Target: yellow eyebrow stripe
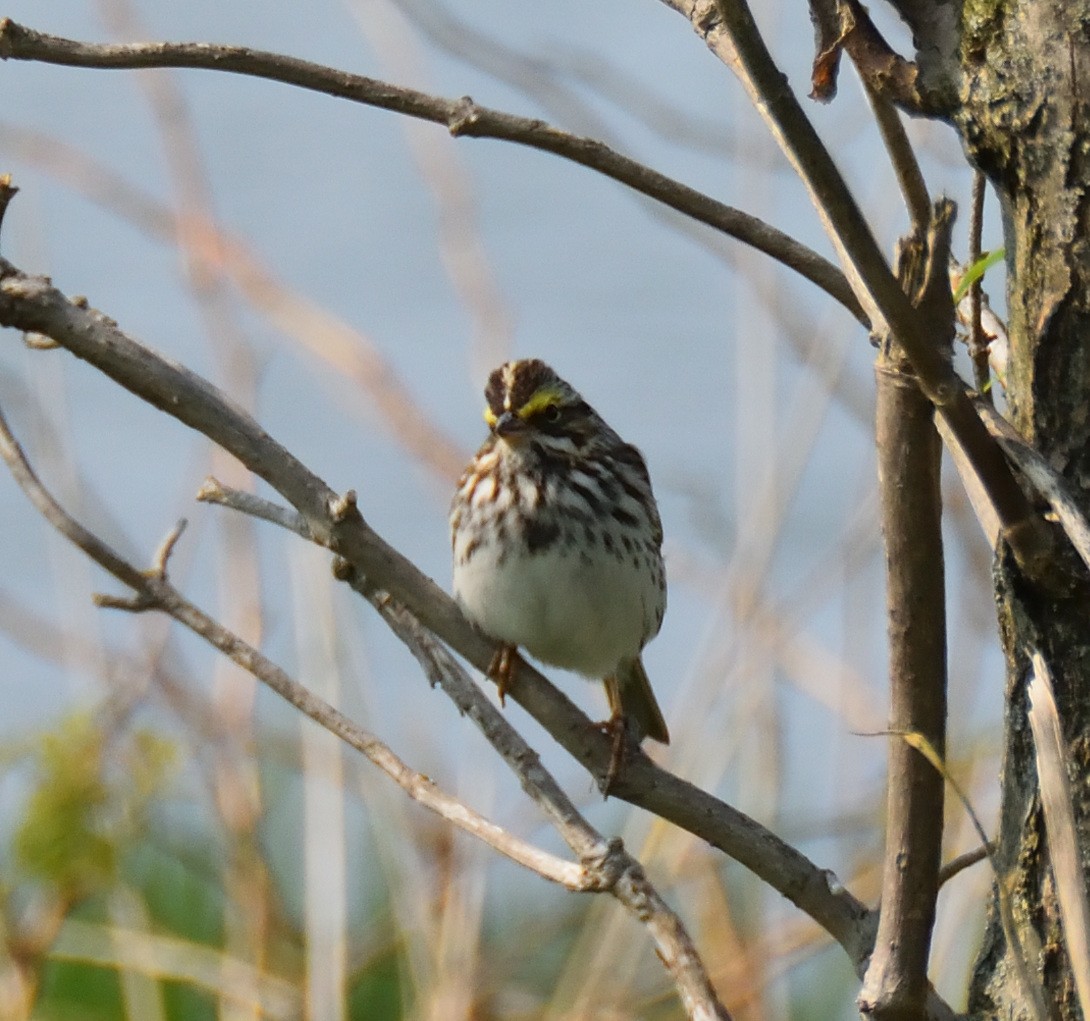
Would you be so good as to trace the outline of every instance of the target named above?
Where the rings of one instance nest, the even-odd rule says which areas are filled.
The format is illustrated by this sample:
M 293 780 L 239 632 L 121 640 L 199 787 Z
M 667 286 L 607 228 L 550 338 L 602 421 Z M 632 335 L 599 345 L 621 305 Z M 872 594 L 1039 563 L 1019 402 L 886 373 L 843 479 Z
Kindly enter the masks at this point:
M 551 404 L 559 404 L 563 393 L 556 387 L 543 387 L 535 392 L 517 412 L 519 418 L 526 419 L 542 411 Z

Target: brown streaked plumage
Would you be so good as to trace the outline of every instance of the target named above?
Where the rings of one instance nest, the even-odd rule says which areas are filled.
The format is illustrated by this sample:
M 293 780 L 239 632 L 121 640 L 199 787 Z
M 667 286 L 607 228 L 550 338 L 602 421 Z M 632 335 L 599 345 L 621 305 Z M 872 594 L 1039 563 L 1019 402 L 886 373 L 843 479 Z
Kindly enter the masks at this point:
M 485 418 L 491 433 L 461 478 L 452 503 L 451 516 L 455 596 L 470 619 L 504 646 L 503 663 L 494 664 L 498 672 L 509 672 L 514 648 L 520 646 L 543 662 L 603 680 L 618 731 L 669 743 L 669 732 L 642 665 L 641 650 L 660 630 L 666 605 L 665 577 L 661 553 L 662 529 L 646 466 L 637 448 L 625 443 L 578 393 L 541 360 L 508 361 L 492 372 L 485 388 Z

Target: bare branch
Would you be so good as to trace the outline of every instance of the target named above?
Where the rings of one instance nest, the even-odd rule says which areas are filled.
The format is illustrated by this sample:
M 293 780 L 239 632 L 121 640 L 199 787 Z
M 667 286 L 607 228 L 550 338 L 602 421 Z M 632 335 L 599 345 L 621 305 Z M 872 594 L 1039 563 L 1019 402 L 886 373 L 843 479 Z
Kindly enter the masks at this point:
M 1052 538 L 1017 485 L 1003 456 L 976 414 L 965 387 L 948 360 L 935 346 L 927 323 L 917 313 L 894 278 L 864 216 L 831 157 L 770 54 L 744 0 L 662 0 L 687 17 L 711 50 L 735 72 L 790 163 L 803 181 L 856 294 L 876 332 L 891 332 L 907 353 L 921 389 L 945 419 L 990 494 L 1005 538 L 1010 544 L 1022 569 L 1035 581 L 1051 580 L 1054 571 Z
M 694 945 L 681 922 L 648 881 L 638 861 L 626 853 L 619 841 L 607 843 L 589 824 L 540 762 L 537 754 L 471 680 L 454 658 L 405 608 L 398 605 L 388 594 L 374 587 L 346 561 L 339 561 L 333 573 L 365 597 L 415 656 L 432 686 L 441 687 L 464 715 L 469 716 L 520 779 L 523 788 L 547 816 L 598 885 L 584 888 L 607 890 L 649 928 L 663 962 L 673 976 L 691 1017 L 727 1017 L 725 1010 L 718 1004 Z M 309 537 L 303 519 L 286 508 L 207 480 L 198 497 L 284 526 L 305 538 Z
M 405 610 L 384 593 L 375 590 L 344 560 L 334 572 L 368 599 L 417 659 L 432 685 L 441 687 L 463 713 L 474 722 L 520 780 L 523 789 L 543 811 L 588 872 L 588 889 L 608 891 L 650 930 L 662 961 L 672 975 L 690 1018 L 730 1019 L 717 998 L 695 947 L 683 924 L 648 880 L 639 862 L 625 851 L 620 840 L 607 841 L 589 825 L 551 775 L 541 765 L 538 755 L 481 691 L 452 656 Z
M 28 277 L 0 259 L 0 325 L 43 332 L 141 398 L 210 437 L 260 475 L 302 515 L 312 538 L 343 556 L 374 585 L 386 590 L 422 624 L 481 671 L 487 671 L 496 647 L 468 623 L 448 595 L 373 532 L 357 513 L 334 522 L 330 510 L 341 498 L 207 381 L 134 342 L 103 314 L 72 304 L 44 278 Z M 761 825 L 707 793 L 655 765 L 645 754 L 633 751 L 611 793 L 680 826 L 728 854 L 808 913 L 842 945 L 856 969 L 861 970 L 873 947 L 874 915 L 842 886 L 833 874 L 820 868 Z M 538 672 L 523 663 L 513 678 L 508 692 L 591 774 L 604 779 L 610 761 L 611 741 Z
M 945 585 L 940 476 L 941 444 L 933 423 L 934 409 L 920 391 L 900 347 L 890 338 L 882 346 L 877 365 L 877 440 L 885 554 L 891 692 L 890 731 L 921 733 L 940 757 L 944 756 L 946 720 L 946 650 Z M 928 994 L 927 966 L 935 915 L 943 829 L 944 779 L 917 750 L 895 735 L 889 744 L 886 836 L 880 916 L 876 945 L 857 1003 L 862 1014 L 889 1021 L 919 1018 Z M 901 273 L 905 288 L 936 324 L 934 339 L 948 347 L 952 345 L 954 311 L 949 289 L 948 265 L 953 213 L 951 203 L 939 203 L 928 217 L 933 226 L 925 235 L 920 231 L 902 243 Z
M 427 777 L 410 769 L 387 746 L 290 677 L 284 671 L 180 595 L 166 577 L 166 557 L 180 535 L 180 528 L 172 529 L 156 555 L 154 567 L 147 571 L 138 570 L 73 518 L 51 496 L 33 472 L 0 411 L 0 456 L 33 504 L 58 531 L 119 580 L 134 590 L 131 598 L 97 597 L 97 605 L 139 612 L 158 610 L 177 620 L 248 671 L 306 715 L 366 756 L 404 789 L 415 800 L 517 862 L 572 890 L 596 889 L 597 877 L 588 877 L 583 867 L 542 851 L 509 834 L 435 786 Z
M 308 540 L 313 538 L 303 516 L 291 508 L 275 504 L 252 493 L 225 486 L 213 477 L 209 476 L 202 484 L 196 495 L 198 501 L 228 507 L 250 516 L 271 522 Z
M 566 133 L 537 119 L 521 117 L 477 105 L 470 97 L 449 100 L 287 56 L 247 48 L 198 43 L 162 43 L 94 45 L 39 33 L 6 19 L 0 19 L 0 58 L 37 61 L 90 68 L 139 68 L 172 67 L 214 70 L 269 79 L 444 125 L 455 136 L 499 139 L 545 151 L 590 168 L 771 256 L 819 286 L 866 325 L 861 308 L 843 275 L 832 263 L 787 235 L 756 218 L 713 199 L 618 152 L 598 140 Z
M 162 579 L 167 578 L 167 565 L 170 558 L 187 525 L 186 519 L 181 519 L 170 532 L 166 535 L 154 554 L 152 570 L 155 576 Z
M 930 196 L 920 167 L 898 111 L 890 101 L 870 84 L 865 81 L 865 90 L 889 156 L 908 210 L 913 232 L 925 232 L 930 219 L 931 209 Z
M 977 847 L 952 859 L 940 868 L 938 876 L 938 883 L 940 887 L 954 878 L 962 872 L 980 862 L 988 859 L 990 855 L 994 854 L 994 844 L 989 843 Z
M 174 618 L 243 667 L 296 708 L 367 757 L 418 802 L 521 865 L 573 891 L 608 891 L 647 927 L 693 1021 L 730 1021 L 730 1016 L 720 1004 L 693 943 L 684 926 L 647 879 L 640 863 L 625 851 L 619 840 L 607 841 L 587 823 L 550 774 L 541 767 L 538 756 L 476 686 L 452 656 L 429 635 L 411 615 L 384 595 L 369 589 L 349 564 L 347 571 L 421 663 L 430 682 L 442 686 L 463 712 L 470 716 L 517 775 L 527 793 L 544 811 L 580 861 L 573 864 L 518 838 L 438 788 L 429 778 L 410 769 L 383 742 L 359 728 L 353 721 L 286 674 L 283 670 L 184 598 L 167 579 L 167 561 L 182 532 L 184 521 L 172 529 L 155 554 L 152 570 L 141 572 L 127 564 L 61 508 L 38 480 L 0 412 L 0 455 L 33 503 L 61 533 L 135 590 L 126 609 L 158 610 Z M 99 600 L 99 605 L 123 606 L 121 600 Z M 346 508 L 355 507 L 352 500 L 343 501 Z M 125 565 L 124 578 L 115 569 Z

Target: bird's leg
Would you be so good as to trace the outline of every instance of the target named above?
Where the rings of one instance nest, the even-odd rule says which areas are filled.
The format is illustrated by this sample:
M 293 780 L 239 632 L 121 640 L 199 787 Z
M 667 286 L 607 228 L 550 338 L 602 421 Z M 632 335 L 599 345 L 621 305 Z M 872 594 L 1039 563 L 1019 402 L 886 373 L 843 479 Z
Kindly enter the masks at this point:
M 600 788 L 604 798 L 608 798 L 615 784 L 623 776 L 627 757 L 629 741 L 632 736 L 627 718 L 620 711 L 615 710 L 609 719 L 594 725 L 611 739 L 611 750 L 608 766 Z
M 625 762 L 627 746 L 630 736 L 638 741 L 640 733 L 630 731 L 629 722 L 624 711 L 619 680 L 614 674 L 603 679 L 611 714 L 609 719 L 597 725 L 611 740 L 611 751 L 609 763 L 602 787 L 603 797 L 608 798 L 615 783 L 622 776 Z
M 505 707 L 505 696 L 510 687 L 510 683 L 514 671 L 520 660 L 516 645 L 503 644 L 497 650 L 492 658 L 487 673 L 496 683 L 501 707 Z

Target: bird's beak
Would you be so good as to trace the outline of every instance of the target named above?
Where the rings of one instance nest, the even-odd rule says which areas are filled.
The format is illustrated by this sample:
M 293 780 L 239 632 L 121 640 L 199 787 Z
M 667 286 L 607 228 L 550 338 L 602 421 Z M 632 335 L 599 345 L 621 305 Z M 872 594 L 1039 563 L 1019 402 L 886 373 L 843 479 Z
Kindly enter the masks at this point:
M 513 412 L 505 411 L 495 422 L 493 430 L 496 435 L 510 442 L 516 442 L 526 435 L 527 427 L 526 422 Z

